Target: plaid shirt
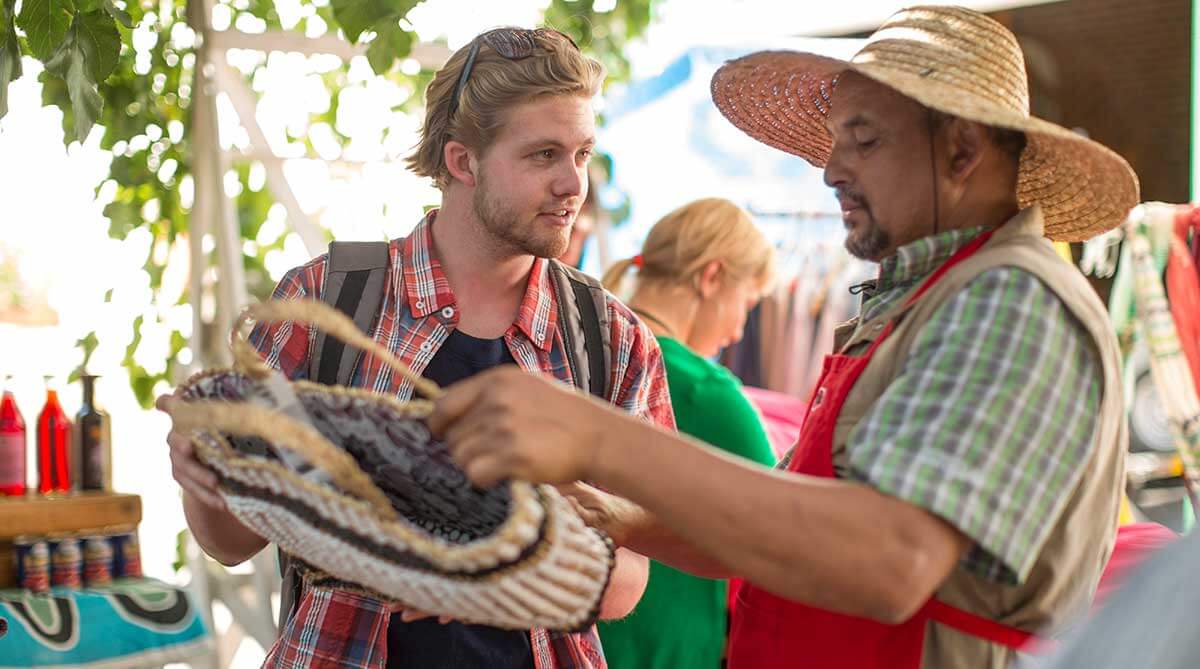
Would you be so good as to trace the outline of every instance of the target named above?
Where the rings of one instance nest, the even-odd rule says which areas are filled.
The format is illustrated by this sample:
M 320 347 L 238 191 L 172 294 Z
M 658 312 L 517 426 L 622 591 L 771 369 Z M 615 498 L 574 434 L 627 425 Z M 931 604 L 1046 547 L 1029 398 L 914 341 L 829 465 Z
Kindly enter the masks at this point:
M 973 279 L 963 290 L 942 305 L 918 335 L 900 373 L 851 434 L 847 444 L 849 476 L 930 511 L 951 523 L 975 542 L 963 566 L 986 579 L 1008 584 L 1020 583 L 1027 576 L 1082 473 L 1094 445 L 1093 431 L 1100 400 L 1102 369 L 1094 353 L 1089 334 L 1048 287 L 1033 275 L 1015 268 L 995 268 Z M 950 231 L 913 242 L 882 262 L 876 287 L 863 303 L 860 323 L 881 314 L 983 230 L 976 229 Z
M 420 375 L 459 322 L 456 301 L 433 248 L 431 232 L 436 210 L 418 225 L 409 236 L 390 243 L 390 275 L 386 282 L 380 313 L 371 335 Z M 388 613 L 380 602 L 357 595 L 325 589 L 307 589 L 292 620 L 268 655 L 266 666 L 313 667 L 334 661 L 339 667 L 385 668 Z M 674 422 L 660 349 L 650 331 L 622 304 L 612 297 L 607 303 L 611 325 L 611 404 L 672 430 Z M 526 371 L 546 373 L 567 384 L 574 384 L 557 321 L 559 313 L 546 259 L 535 259 L 516 320 L 503 337 L 517 364 Z M 306 378 L 317 331 L 300 324 L 286 322 L 257 327 L 250 338 L 268 364 L 294 379 Z M 533 629 L 530 634 L 536 669 L 602 669 L 606 665 L 595 628 L 574 635 Z M 324 284 L 327 254 L 285 274 L 274 293 L 274 299 L 320 299 Z M 413 394 L 412 384 L 397 377 L 375 358 L 363 356 L 352 376 L 351 385 L 407 399 Z

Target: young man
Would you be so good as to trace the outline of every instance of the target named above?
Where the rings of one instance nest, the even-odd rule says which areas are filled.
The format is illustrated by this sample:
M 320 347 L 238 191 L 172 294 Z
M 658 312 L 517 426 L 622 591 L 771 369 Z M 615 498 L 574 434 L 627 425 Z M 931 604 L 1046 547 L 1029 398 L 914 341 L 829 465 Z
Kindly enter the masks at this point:
M 777 472 L 758 468 L 580 400 L 537 380 L 495 371 L 450 389 L 430 422 L 468 474 L 481 485 L 507 477 L 549 482 L 588 480 L 641 506 L 592 492 L 584 502 L 619 543 L 694 573 L 745 577 L 732 625 L 730 669 L 793 667 L 919 668 L 952 667 L 1003 669 L 1034 635 L 1056 635 L 1086 610 L 1114 542 L 1127 446 L 1118 349 L 1105 309 L 1078 271 L 1058 257 L 1047 239 L 1082 240 L 1119 225 L 1138 198 L 1137 179 L 1125 161 L 1103 146 L 1030 115 L 1025 68 L 1018 41 L 1006 28 L 980 13 L 953 7 L 916 7 L 895 14 L 850 62 L 801 53 L 763 52 L 726 64 L 713 78 L 713 99 L 730 121 L 755 138 L 822 166 L 842 205 L 849 252 L 880 263 L 880 278 L 863 303 L 860 318 L 842 329 L 808 409 L 799 442 Z
M 589 104 L 603 80 L 602 65 L 583 56 L 568 38 L 554 31 L 504 28 L 484 33 L 453 55 L 429 86 L 423 137 L 408 163 L 415 173 L 432 178 L 444 194 L 440 209 L 430 212 L 408 237 L 391 241 L 383 299 L 371 333 L 414 370 L 446 386 L 498 365 L 513 365 L 569 384 L 575 381 L 562 334 L 578 314 L 560 311 L 550 260 L 563 254 L 587 189 L 587 166 L 594 142 L 594 114 Z M 414 612 L 389 612 L 377 601 L 343 592 L 308 587 L 267 660 L 269 666 L 410 667 L 556 669 L 605 666 L 594 629 L 578 634 L 512 631 L 416 618 Z M 674 424 L 661 356 L 653 337 L 622 304 L 605 295 L 610 351 L 586 351 L 610 359 L 607 400 L 628 413 L 668 429 Z M 214 488 L 214 477 L 197 462 L 187 441 L 173 432 L 169 439 L 175 476 L 181 485 L 189 527 L 204 550 L 224 564 L 238 564 L 263 548 L 266 542 L 239 524 L 225 509 Z M 251 336 L 268 362 L 293 379 L 307 376 L 317 333 L 296 323 L 261 325 Z M 601 617 L 621 617 L 631 610 L 646 586 L 646 558 L 620 549 L 611 587 L 602 602 Z M 285 275 L 274 294 L 279 299 L 321 298 L 329 258 L 323 255 Z M 412 387 L 372 359 L 358 362 L 351 384 L 407 399 Z

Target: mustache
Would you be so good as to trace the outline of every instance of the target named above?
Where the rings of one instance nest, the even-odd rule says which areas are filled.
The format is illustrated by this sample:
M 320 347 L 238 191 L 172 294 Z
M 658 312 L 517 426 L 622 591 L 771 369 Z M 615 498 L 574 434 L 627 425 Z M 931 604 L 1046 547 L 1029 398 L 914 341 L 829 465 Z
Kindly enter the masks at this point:
M 846 186 L 839 185 L 834 188 L 837 199 L 842 202 L 849 202 L 861 208 L 869 210 L 869 206 L 865 196 L 858 192 L 853 190 Z

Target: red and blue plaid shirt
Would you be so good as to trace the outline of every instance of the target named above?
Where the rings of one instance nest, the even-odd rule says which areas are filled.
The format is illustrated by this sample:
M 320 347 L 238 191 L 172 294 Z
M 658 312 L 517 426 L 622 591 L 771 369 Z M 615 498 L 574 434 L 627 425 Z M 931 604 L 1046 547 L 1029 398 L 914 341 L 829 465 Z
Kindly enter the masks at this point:
M 420 375 L 459 322 L 455 297 L 435 255 L 430 231 L 437 213 L 432 212 L 405 238 L 393 240 L 389 248 L 390 274 L 386 280 L 380 314 L 371 335 Z M 270 651 L 264 666 L 299 667 L 335 666 L 378 669 L 386 667 L 386 641 L 390 612 L 379 601 L 342 591 L 310 588 L 303 593 L 294 617 Z M 610 296 L 608 307 L 611 330 L 611 404 L 673 430 L 675 426 L 661 353 L 653 335 L 624 305 Z M 503 337 L 517 364 L 527 371 L 549 374 L 567 384 L 574 384 L 557 321 L 559 313 L 546 259 L 535 259 L 515 322 Z M 292 379 L 306 378 L 317 332 L 303 325 L 286 322 L 257 327 L 250 338 L 266 361 Z M 529 631 L 536 669 L 603 669 L 606 665 L 595 628 L 575 635 L 535 629 Z M 328 255 L 323 255 L 285 274 L 273 294 L 274 299 L 321 299 Z M 363 356 L 354 372 L 350 385 L 409 399 L 414 388 L 373 357 Z

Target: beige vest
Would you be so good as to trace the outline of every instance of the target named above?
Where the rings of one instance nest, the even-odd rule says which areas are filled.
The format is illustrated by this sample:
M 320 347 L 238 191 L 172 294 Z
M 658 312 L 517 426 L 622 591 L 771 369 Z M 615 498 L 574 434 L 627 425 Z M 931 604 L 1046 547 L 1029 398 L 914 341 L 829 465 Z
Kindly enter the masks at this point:
M 900 319 L 891 336 L 881 345 L 847 397 L 835 428 L 833 462 L 839 477 L 848 469 L 846 445 L 849 435 L 900 371 L 918 334 L 938 308 L 980 274 L 997 267 L 1017 267 L 1036 276 L 1053 291 L 1091 336 L 1104 376 L 1100 412 L 1095 418 L 1095 447 L 1088 461 L 1079 463 L 1080 476 L 1024 584 L 1012 587 L 985 580 L 957 567 L 936 594 L 944 602 L 1009 625 L 1051 637 L 1059 635 L 1087 609 L 1113 546 L 1125 469 L 1124 462 L 1128 436 L 1122 394 L 1119 348 L 1105 309 L 1081 273 L 1057 255 L 1043 235 L 1042 217 L 1039 208 L 1032 206 L 1001 227 L 979 251 L 947 272 L 914 306 L 904 307 L 906 299 L 876 318 L 860 324 L 853 321 L 840 329 L 840 351 L 861 354 L 889 320 Z M 923 667 L 1006 669 L 1016 654 L 1010 650 L 965 635 L 936 623 L 928 624 Z

